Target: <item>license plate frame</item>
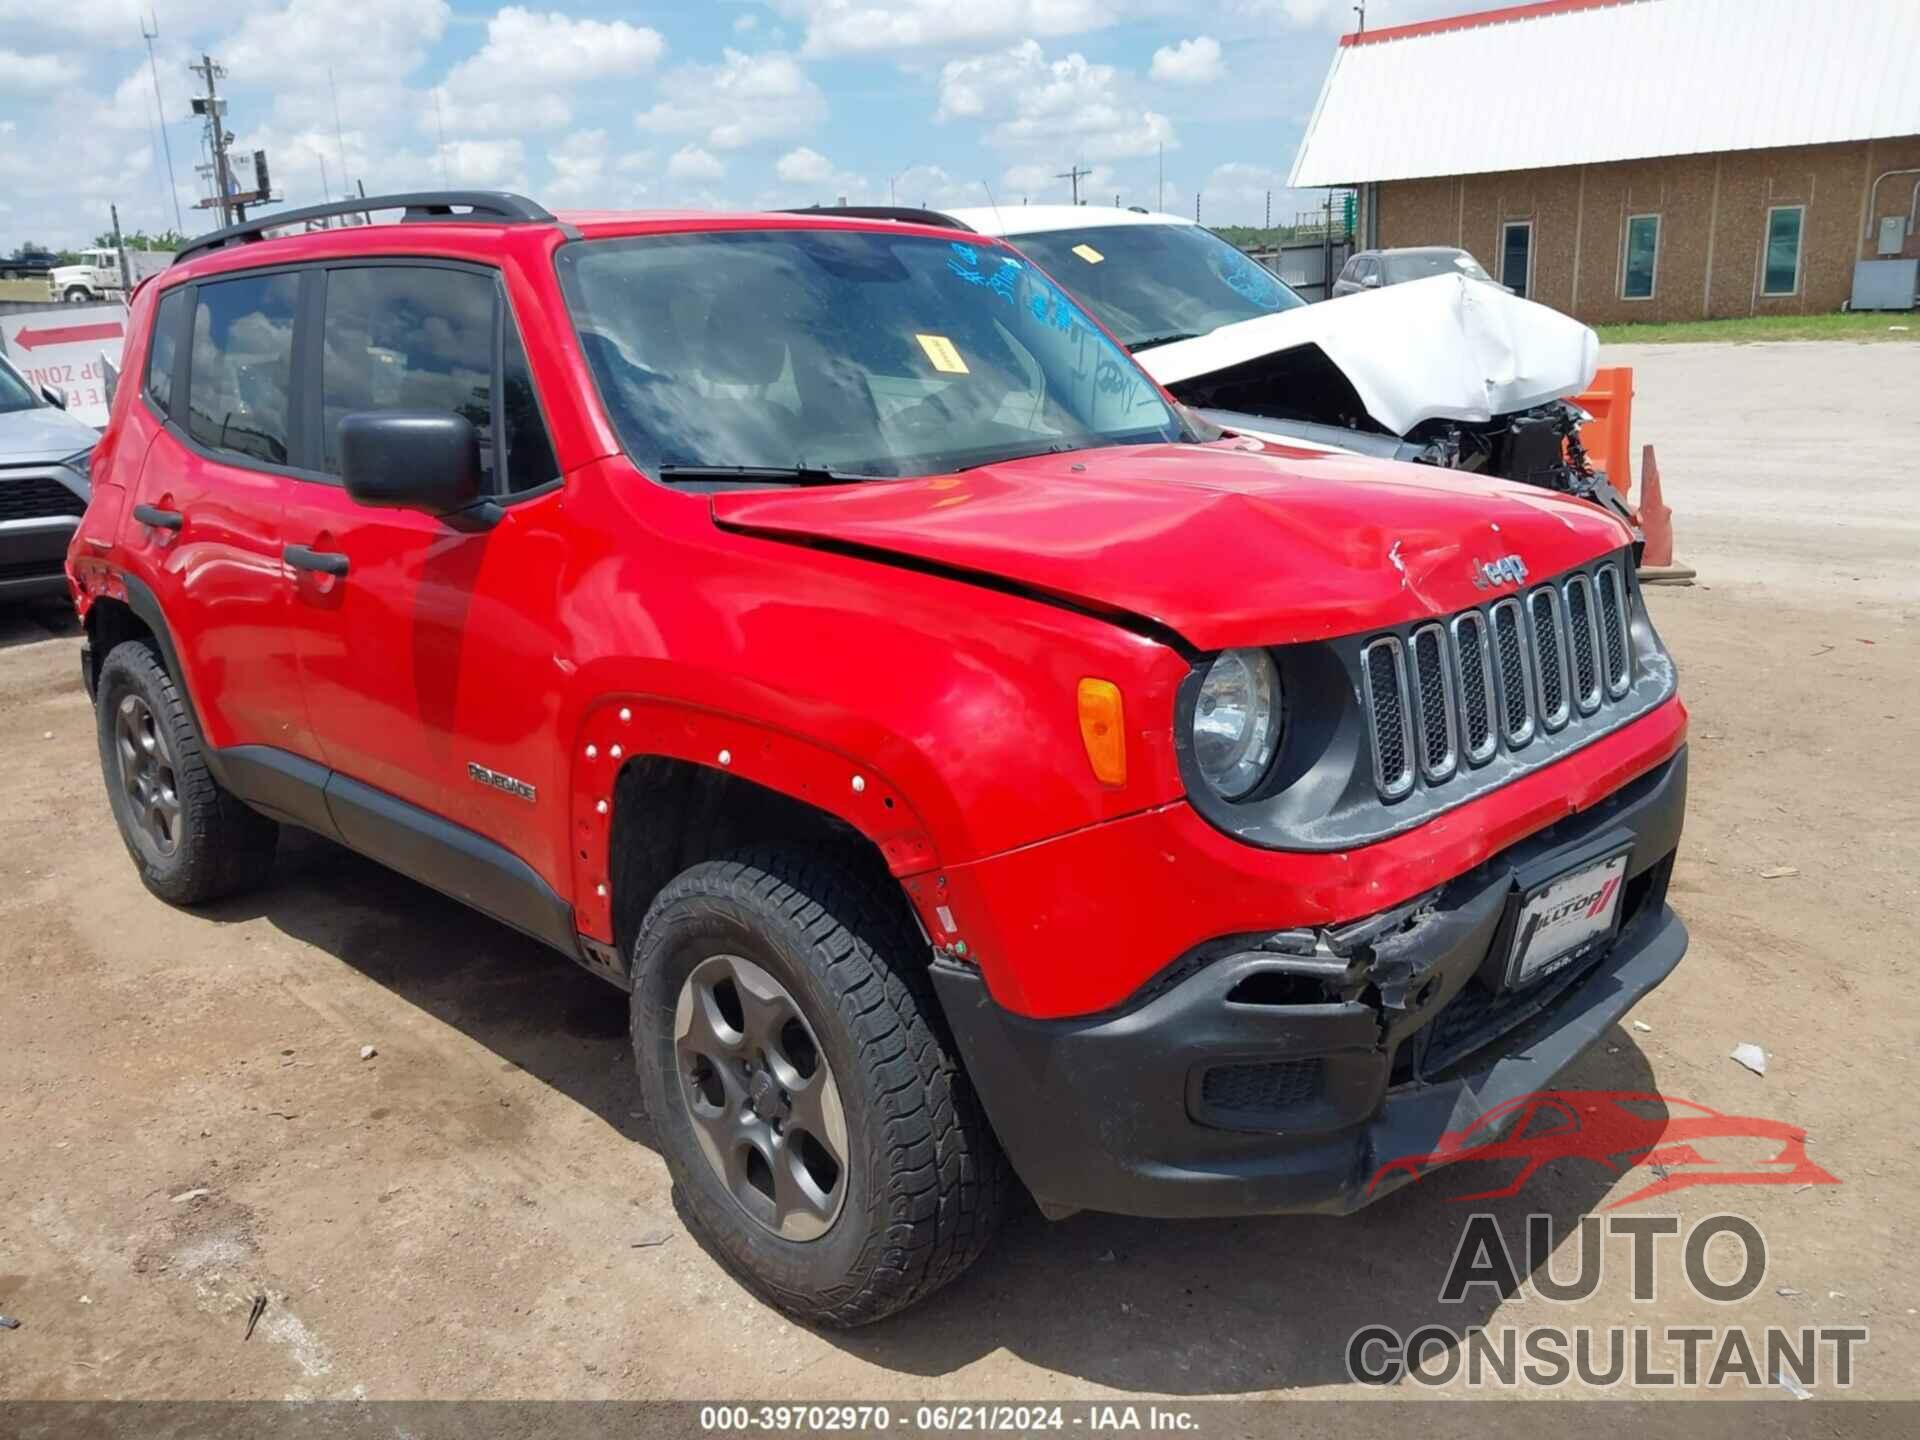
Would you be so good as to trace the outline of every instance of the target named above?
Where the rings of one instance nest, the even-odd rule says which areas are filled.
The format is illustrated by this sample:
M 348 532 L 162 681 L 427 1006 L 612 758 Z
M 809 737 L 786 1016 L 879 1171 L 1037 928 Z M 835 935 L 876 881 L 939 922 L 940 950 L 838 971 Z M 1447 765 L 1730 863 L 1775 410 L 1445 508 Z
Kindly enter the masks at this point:
M 1550 878 L 1521 893 L 1515 909 L 1502 971 L 1505 990 L 1527 989 L 1613 941 L 1619 930 L 1631 845 L 1565 867 Z M 1586 903 L 1585 913 L 1566 909 L 1576 900 Z

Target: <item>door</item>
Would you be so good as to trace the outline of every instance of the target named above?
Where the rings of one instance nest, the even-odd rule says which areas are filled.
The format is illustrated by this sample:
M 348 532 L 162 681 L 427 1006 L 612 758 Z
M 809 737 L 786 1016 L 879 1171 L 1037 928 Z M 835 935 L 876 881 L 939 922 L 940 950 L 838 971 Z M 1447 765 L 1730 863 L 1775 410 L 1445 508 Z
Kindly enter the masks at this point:
M 558 603 L 565 562 L 558 476 L 522 350 L 493 271 L 450 263 L 393 261 L 339 265 L 323 271 L 312 350 L 319 382 L 310 396 L 321 476 L 291 484 L 284 533 L 310 560 L 294 587 L 294 620 L 306 704 L 326 763 L 339 775 L 502 844 L 556 886 L 566 873 L 564 769 L 553 734 L 554 697 L 566 658 L 558 633 Z M 431 410 L 462 414 L 475 425 L 493 505 L 453 517 L 359 504 L 339 484 L 338 424 L 346 414 L 384 409 Z M 520 782 L 519 789 L 478 780 L 471 766 Z
M 1519 296 L 1531 297 L 1531 245 L 1533 229 L 1531 221 L 1505 223 L 1502 236 L 1500 281 Z
M 282 567 L 280 530 L 297 419 L 291 403 L 295 320 L 305 279 L 299 271 L 282 270 L 174 288 L 158 302 L 142 403 L 165 423 L 148 448 L 135 488 L 128 528 L 129 573 L 155 591 L 209 743 L 217 747 L 267 745 L 311 758 L 314 744 L 300 696 L 297 658 L 288 626 L 291 591 Z

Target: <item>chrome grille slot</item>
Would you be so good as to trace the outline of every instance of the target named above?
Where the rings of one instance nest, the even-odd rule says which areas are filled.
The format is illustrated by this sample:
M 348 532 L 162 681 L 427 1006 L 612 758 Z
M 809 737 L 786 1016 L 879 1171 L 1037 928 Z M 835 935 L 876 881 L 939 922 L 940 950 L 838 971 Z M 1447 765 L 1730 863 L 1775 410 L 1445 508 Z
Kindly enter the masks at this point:
M 1575 575 L 1566 581 L 1564 597 L 1570 648 L 1570 669 L 1574 702 L 1582 714 L 1589 714 L 1599 707 L 1603 692 L 1598 635 L 1591 582 L 1586 575 Z
M 1536 688 L 1541 723 L 1550 731 L 1560 729 L 1570 719 L 1569 690 L 1563 620 L 1559 593 L 1551 587 L 1540 587 L 1527 596 L 1527 608 L 1531 619 Z
M 1376 786 L 1384 799 L 1398 799 L 1411 791 L 1414 783 L 1413 740 L 1403 647 L 1398 637 L 1388 636 L 1370 643 L 1362 652 L 1362 677 L 1366 709 L 1375 762 Z
M 1524 620 L 1519 600 L 1509 597 L 1490 608 L 1495 667 L 1503 738 L 1511 748 L 1520 748 L 1531 740 L 1535 731 L 1535 723 Z
M 1598 616 L 1608 698 L 1617 698 L 1629 690 L 1631 679 L 1631 654 L 1628 642 L 1625 603 L 1619 571 L 1613 564 L 1600 567 L 1595 576 L 1598 593 Z
M 1459 753 L 1455 720 L 1456 700 L 1453 678 L 1447 663 L 1446 632 L 1437 622 L 1414 632 L 1411 645 L 1411 681 L 1417 712 L 1421 772 L 1429 781 L 1440 782 L 1451 776 L 1457 766 Z
M 1465 756 L 1473 764 L 1483 763 L 1494 754 L 1498 744 L 1494 719 L 1495 693 L 1486 621 L 1479 611 L 1467 611 L 1454 618 L 1452 629 L 1457 668 L 1457 690 L 1460 701 L 1460 730 Z

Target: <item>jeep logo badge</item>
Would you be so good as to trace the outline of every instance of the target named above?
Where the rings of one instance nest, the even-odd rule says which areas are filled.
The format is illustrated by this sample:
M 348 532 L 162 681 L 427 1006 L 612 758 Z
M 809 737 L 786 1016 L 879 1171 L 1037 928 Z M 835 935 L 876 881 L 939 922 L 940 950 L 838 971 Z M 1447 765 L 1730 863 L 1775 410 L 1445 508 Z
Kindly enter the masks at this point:
M 1482 589 L 1495 588 L 1505 584 L 1524 585 L 1528 572 L 1526 564 L 1518 555 L 1508 554 L 1491 561 L 1476 562 L 1473 568 L 1473 580 L 1476 587 Z

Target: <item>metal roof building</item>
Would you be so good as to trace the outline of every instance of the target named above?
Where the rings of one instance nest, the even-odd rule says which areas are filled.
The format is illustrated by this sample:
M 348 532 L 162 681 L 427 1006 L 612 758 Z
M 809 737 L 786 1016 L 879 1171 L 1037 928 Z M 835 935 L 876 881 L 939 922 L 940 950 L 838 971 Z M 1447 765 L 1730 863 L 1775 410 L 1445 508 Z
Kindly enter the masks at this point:
M 1920 0 L 1548 0 L 1342 37 L 1292 172 L 1293 186 L 1361 186 L 1364 240 L 1374 245 L 1453 244 L 1469 249 L 1510 285 L 1589 319 L 1667 319 L 1836 308 L 1851 295 L 1856 261 L 1920 260 Z

